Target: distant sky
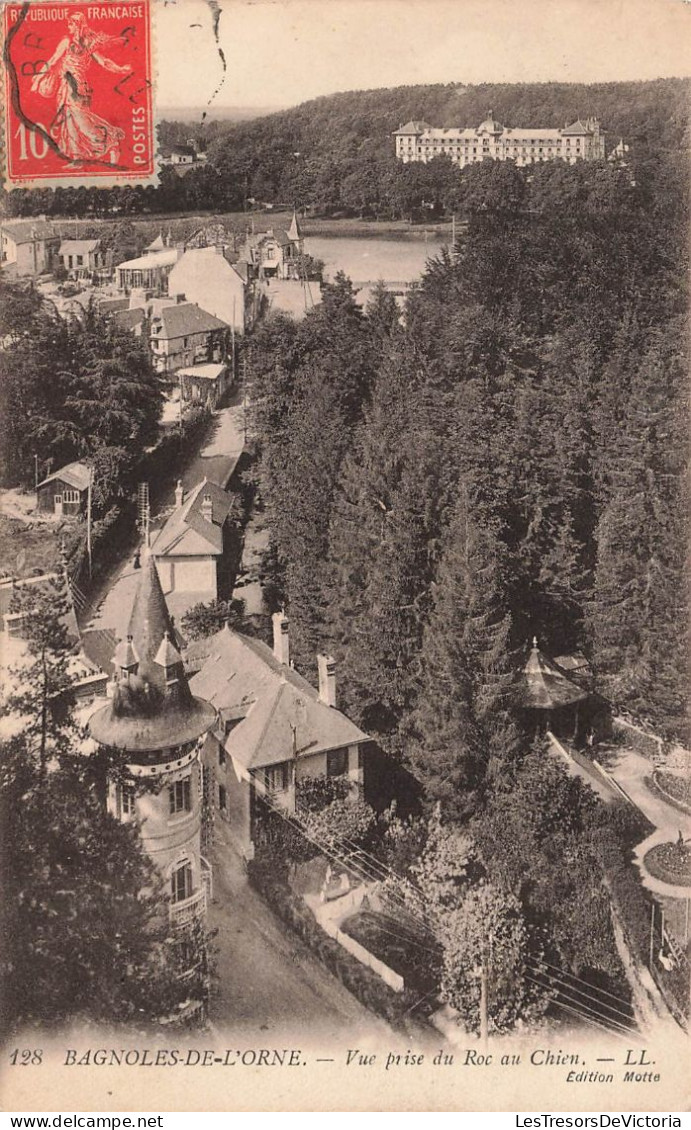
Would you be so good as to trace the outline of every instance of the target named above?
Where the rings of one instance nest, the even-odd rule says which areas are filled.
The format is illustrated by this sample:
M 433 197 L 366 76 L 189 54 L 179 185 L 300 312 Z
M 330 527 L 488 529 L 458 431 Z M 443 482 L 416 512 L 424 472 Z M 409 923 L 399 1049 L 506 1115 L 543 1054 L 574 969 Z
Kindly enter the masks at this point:
M 156 0 L 158 72 L 157 104 L 167 107 L 197 107 L 212 99 L 213 106 L 288 106 L 335 91 L 436 82 L 605 81 L 691 75 L 691 0 L 209 0 Z M 218 13 L 219 42 L 228 63 L 225 78 L 212 30 L 214 8 Z

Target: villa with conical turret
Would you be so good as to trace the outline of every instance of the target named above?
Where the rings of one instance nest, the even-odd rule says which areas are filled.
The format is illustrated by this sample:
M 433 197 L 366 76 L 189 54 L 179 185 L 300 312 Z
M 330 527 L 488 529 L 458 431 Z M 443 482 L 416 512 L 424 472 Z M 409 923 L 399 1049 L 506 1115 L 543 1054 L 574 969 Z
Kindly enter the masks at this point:
M 95 743 L 125 758 L 127 772 L 108 783 L 108 809 L 121 821 L 139 820 L 143 847 L 164 878 L 170 898 L 170 915 L 174 926 L 185 926 L 204 915 L 211 887 L 211 869 L 201 852 L 202 802 L 202 776 L 200 752 L 206 736 L 217 720 L 215 707 L 191 693 L 153 556 L 145 554 L 126 639 L 120 642 L 113 657 L 114 674 L 109 690 L 109 701 L 92 715 L 88 726 Z M 148 789 L 136 787 L 151 782 Z
M 298 262 L 304 251 L 304 240 L 295 210 L 288 230 L 271 228 L 266 231 L 248 234 L 239 250 L 239 259 L 248 265 L 249 279 L 263 278 L 290 279 L 298 278 Z

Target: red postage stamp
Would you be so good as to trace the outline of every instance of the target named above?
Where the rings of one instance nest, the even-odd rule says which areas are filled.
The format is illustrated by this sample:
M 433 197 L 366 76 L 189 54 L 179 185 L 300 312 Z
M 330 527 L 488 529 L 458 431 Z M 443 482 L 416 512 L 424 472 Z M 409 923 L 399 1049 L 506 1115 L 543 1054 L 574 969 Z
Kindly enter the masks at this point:
M 153 115 L 153 88 L 150 9 L 149 0 L 126 3 L 104 0 L 100 4 L 59 0 L 28 0 L 4 5 L 4 47 L 6 188 L 34 181 L 89 181 L 93 178 L 144 180 L 153 175 L 156 143 Z

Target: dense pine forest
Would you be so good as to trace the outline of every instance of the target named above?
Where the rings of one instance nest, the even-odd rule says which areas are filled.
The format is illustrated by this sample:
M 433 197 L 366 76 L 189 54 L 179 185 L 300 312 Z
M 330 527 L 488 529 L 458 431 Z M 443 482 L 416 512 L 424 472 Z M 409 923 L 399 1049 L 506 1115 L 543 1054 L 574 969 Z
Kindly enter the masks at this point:
M 274 317 L 252 338 L 252 366 L 261 491 L 271 532 L 277 590 L 292 612 L 298 663 L 307 669 L 316 650 L 329 646 L 338 658 L 345 708 L 386 745 L 424 766 L 424 774 L 478 786 L 512 736 L 511 686 L 533 634 L 552 655 L 579 648 L 592 658 L 603 691 L 617 707 L 651 720 L 666 736 L 684 735 L 687 685 L 687 339 L 686 171 L 680 154 L 659 156 L 636 173 L 606 164 L 545 164 L 527 177 L 510 165 L 489 163 L 466 171 L 470 229 L 454 250 L 431 262 L 401 321 L 394 298 L 382 290 L 363 314 L 345 277 L 326 288 L 323 304 L 299 325 Z
M 392 866 L 419 881 L 436 914 L 448 968 L 470 967 L 481 950 L 496 894 L 503 929 L 512 913 L 530 936 L 513 953 L 546 953 L 582 977 L 626 991 L 611 924 L 612 907 L 623 913 L 641 959 L 645 959 L 651 909 L 628 861 L 643 833 L 626 804 L 605 807 L 581 781 L 569 778 L 525 728 L 520 707 L 520 679 L 533 635 L 548 655 L 582 651 L 592 663 L 599 691 L 617 711 L 649 725 L 670 741 L 688 741 L 688 169 L 683 148 L 643 149 L 629 165 L 547 163 L 529 171 L 490 161 L 462 172 L 468 227 L 455 246 L 431 261 L 402 311 L 382 285 L 363 312 L 349 280 L 342 275 L 324 288 L 323 303 L 298 324 L 280 315 L 267 319 L 251 336 L 249 365 L 259 493 L 271 539 L 268 562 L 276 602 L 289 612 L 296 665 L 314 680 L 314 654 L 328 649 L 337 659 L 339 703 L 419 784 L 425 817 L 393 822 Z M 465 984 L 445 997 L 467 1011 L 470 989 Z M 526 987 L 513 964 L 507 960 L 511 984 Z M 526 1001 L 514 1003 L 517 1015 L 526 1015 Z

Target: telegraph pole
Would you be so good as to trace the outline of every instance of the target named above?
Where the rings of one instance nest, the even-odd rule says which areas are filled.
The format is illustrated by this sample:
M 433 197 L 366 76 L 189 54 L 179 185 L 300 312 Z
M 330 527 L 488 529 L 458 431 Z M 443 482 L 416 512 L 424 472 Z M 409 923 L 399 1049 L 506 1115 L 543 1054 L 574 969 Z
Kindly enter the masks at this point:
M 653 899 L 651 902 L 651 917 L 650 930 L 649 953 L 649 966 L 651 973 L 653 973 L 654 965 L 654 937 L 655 915 L 655 903 Z
M 487 981 L 487 969 L 484 955 L 480 971 L 480 1035 L 483 1051 L 487 1051 L 488 1039 L 488 1004 Z
M 89 472 L 87 494 L 87 551 L 89 578 L 92 577 L 92 493 L 93 468 L 89 468 Z

